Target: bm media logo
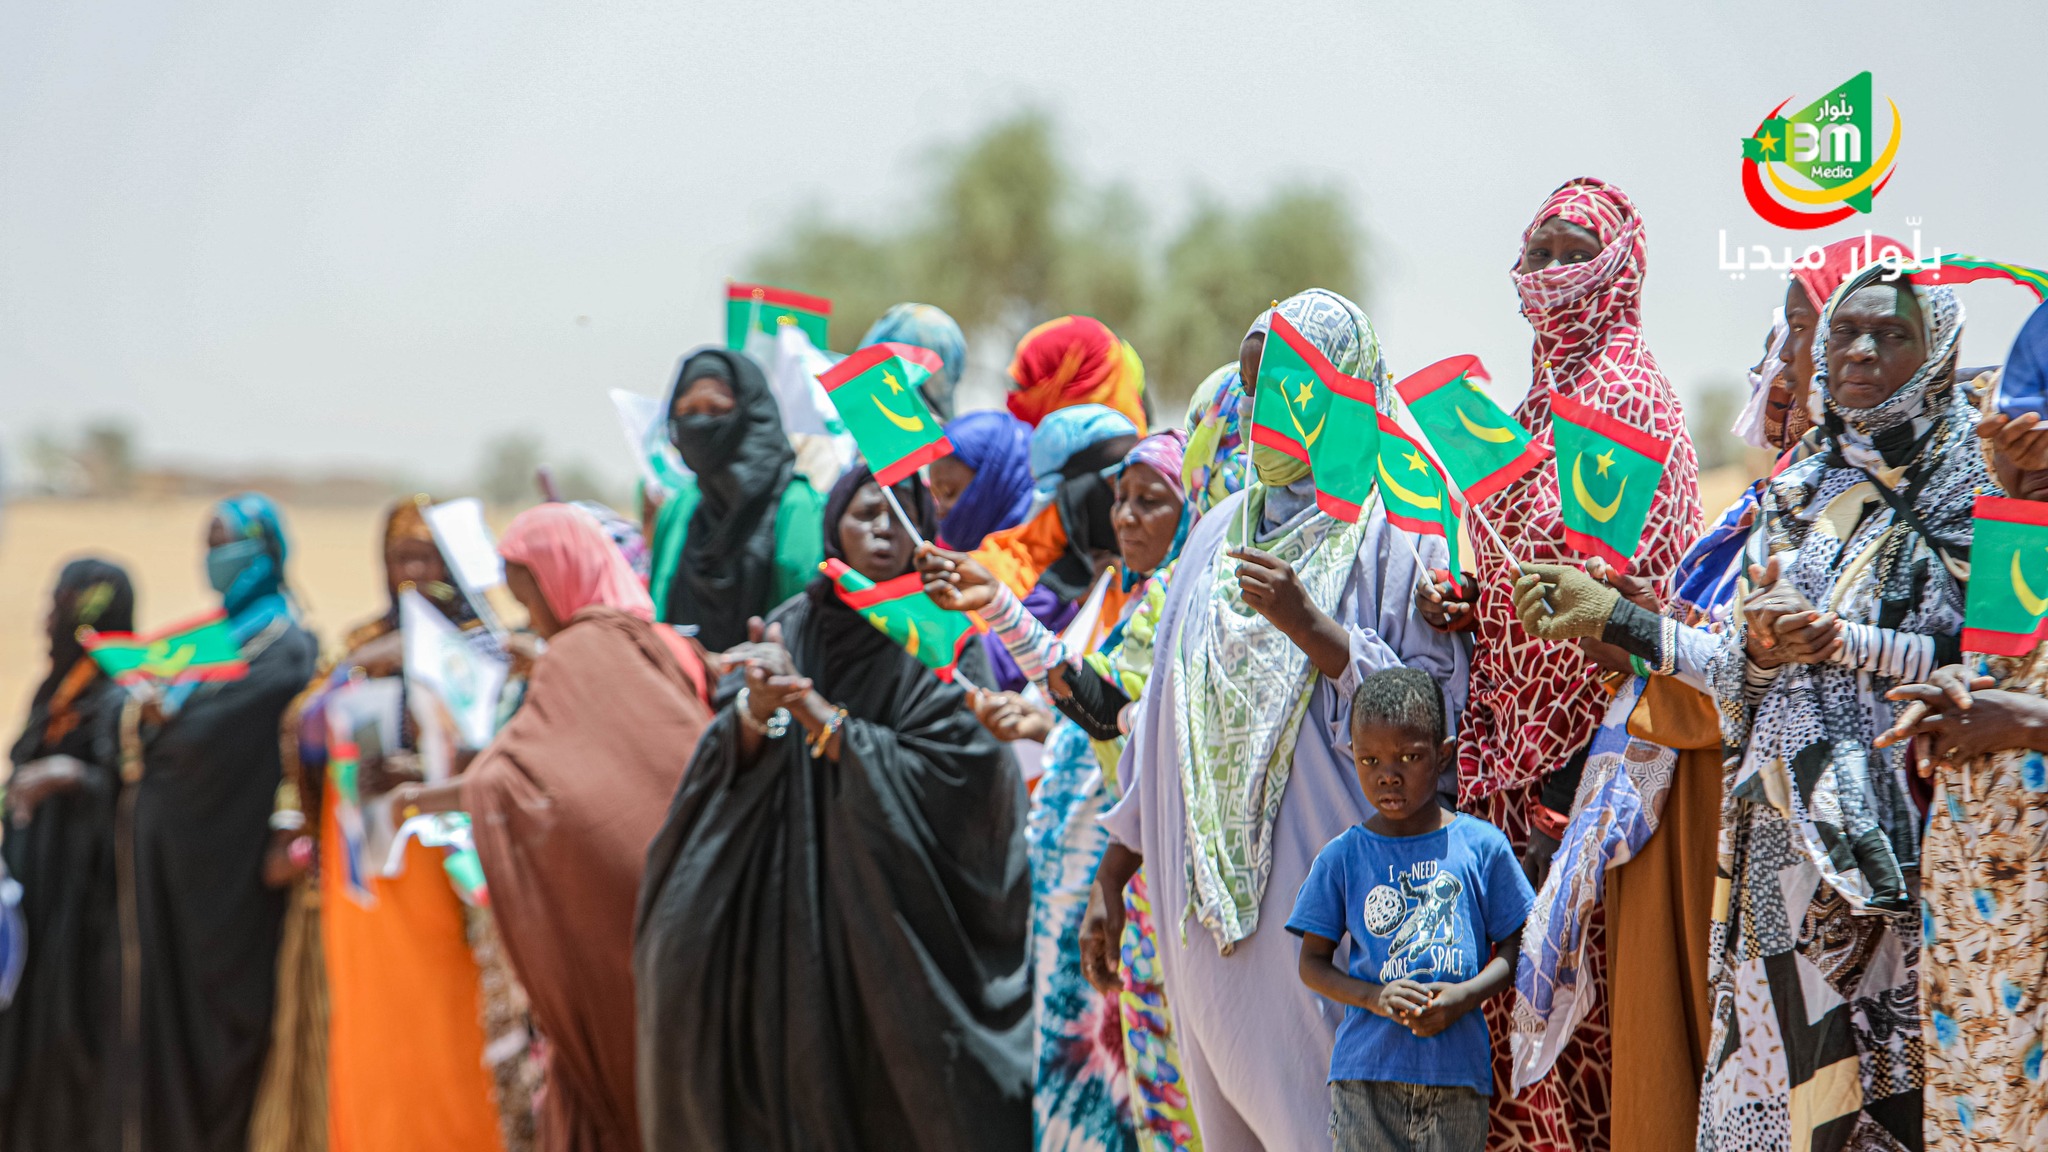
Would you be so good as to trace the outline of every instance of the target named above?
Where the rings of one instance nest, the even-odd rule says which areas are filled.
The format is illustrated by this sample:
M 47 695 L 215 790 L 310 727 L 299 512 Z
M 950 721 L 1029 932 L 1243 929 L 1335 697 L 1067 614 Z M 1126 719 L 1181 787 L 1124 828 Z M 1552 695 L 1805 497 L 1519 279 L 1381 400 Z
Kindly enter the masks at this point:
M 1872 73 L 1865 71 L 1835 87 L 1832 91 L 1794 114 L 1783 114 L 1789 98 L 1772 110 L 1752 136 L 1743 140 L 1742 183 L 1748 203 L 1767 222 L 1792 230 L 1811 230 L 1831 226 L 1859 213 L 1870 213 L 1874 199 L 1890 180 L 1901 136 L 1901 119 L 1896 104 L 1889 100 L 1889 135 L 1880 152 L 1874 130 Z

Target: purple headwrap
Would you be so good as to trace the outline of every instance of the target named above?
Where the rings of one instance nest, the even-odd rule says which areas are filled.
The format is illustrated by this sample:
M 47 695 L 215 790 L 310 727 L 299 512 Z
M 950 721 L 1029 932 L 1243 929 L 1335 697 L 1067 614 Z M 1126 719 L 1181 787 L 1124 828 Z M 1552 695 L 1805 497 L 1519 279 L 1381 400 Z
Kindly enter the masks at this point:
M 978 548 L 987 534 L 1023 523 L 1031 511 L 1034 483 L 1029 458 L 1032 427 L 1003 411 L 978 411 L 958 417 L 945 427 L 956 457 L 976 474 L 940 524 L 939 537 L 947 548 L 968 551 Z
M 1160 568 L 1164 569 L 1178 558 L 1193 524 L 1201 515 L 1194 503 L 1188 500 L 1183 473 L 1188 434 L 1181 429 L 1169 429 L 1144 437 L 1127 453 L 1117 475 L 1134 464 L 1145 464 L 1158 473 L 1172 489 L 1182 505 L 1182 512 L 1173 542 Z M 1124 586 L 1127 591 L 1145 577 L 1125 570 Z

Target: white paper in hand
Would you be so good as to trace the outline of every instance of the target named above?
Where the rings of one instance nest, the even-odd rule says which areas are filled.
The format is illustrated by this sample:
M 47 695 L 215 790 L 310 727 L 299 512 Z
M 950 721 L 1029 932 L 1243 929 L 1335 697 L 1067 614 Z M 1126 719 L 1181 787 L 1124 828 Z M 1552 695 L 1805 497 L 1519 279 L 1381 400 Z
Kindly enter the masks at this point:
M 417 592 L 408 590 L 400 596 L 401 629 L 403 633 L 405 678 L 413 710 L 432 709 L 437 728 L 464 749 L 481 750 L 494 735 L 498 699 L 509 669 L 509 662 L 476 636 L 462 632 Z M 422 724 L 422 750 L 430 777 L 445 778 L 445 763 L 427 747 L 429 725 Z
M 693 475 L 670 442 L 661 400 L 614 387 L 609 393 L 630 451 L 646 481 L 670 493 L 679 490 Z
M 428 507 L 424 514 L 441 552 L 446 559 L 457 582 L 477 603 L 485 590 L 504 583 L 503 563 L 485 519 L 481 501 L 469 496 Z

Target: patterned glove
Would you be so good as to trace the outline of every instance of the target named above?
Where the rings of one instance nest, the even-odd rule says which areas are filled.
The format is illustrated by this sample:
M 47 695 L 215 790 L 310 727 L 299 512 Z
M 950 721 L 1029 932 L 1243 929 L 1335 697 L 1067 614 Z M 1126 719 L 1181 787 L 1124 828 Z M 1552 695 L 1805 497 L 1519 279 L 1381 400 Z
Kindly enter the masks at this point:
M 1527 564 L 1514 586 L 1513 599 L 1523 628 L 1531 635 L 1550 642 L 1583 637 L 1600 637 L 1620 594 L 1574 566 Z

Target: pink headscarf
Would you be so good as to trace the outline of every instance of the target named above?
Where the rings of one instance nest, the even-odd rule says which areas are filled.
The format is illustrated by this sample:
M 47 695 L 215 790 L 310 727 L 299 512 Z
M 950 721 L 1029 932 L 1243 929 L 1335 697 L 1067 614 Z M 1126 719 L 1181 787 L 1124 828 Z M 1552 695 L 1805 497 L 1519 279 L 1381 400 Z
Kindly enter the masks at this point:
M 526 566 L 533 574 L 549 608 L 563 624 L 585 607 L 607 606 L 652 622 L 654 613 L 651 598 L 609 536 L 591 514 L 565 503 L 546 503 L 529 509 L 514 519 L 499 543 L 498 551 L 505 560 Z

